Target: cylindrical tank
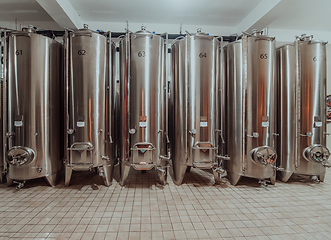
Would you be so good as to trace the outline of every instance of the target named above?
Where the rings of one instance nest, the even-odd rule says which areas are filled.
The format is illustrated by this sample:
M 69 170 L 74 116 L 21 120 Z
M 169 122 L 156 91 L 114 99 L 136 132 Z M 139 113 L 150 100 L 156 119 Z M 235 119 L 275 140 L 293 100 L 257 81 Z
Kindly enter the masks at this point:
M 83 171 L 93 168 L 97 168 L 99 175 L 103 177 L 106 186 L 110 186 L 112 182 L 112 176 L 114 165 L 114 149 L 113 145 L 114 129 L 113 122 L 114 124 L 114 95 L 113 62 L 115 51 L 115 45 L 107 37 L 88 29 L 80 29 L 69 33 L 68 50 L 68 62 L 67 68 L 68 74 L 67 89 L 68 89 L 66 102 L 67 110 L 67 151 L 65 173 L 65 185 L 68 186 L 71 178 L 72 170 Z
M 171 154 L 174 171 L 174 181 L 178 186 L 182 183 L 186 170 L 195 167 L 201 169 L 211 169 L 215 170 L 218 166 L 216 157 L 218 146 L 219 127 L 216 121 L 216 98 L 219 88 L 219 51 L 220 43 L 218 39 L 205 33 L 204 34 L 199 28 L 196 34 L 187 34 L 184 38 L 176 39 L 171 48 L 172 60 L 172 78 L 170 90 L 171 107 L 169 115 L 171 117 L 169 130 L 171 145 Z
M 330 153 L 326 146 L 326 108 L 325 104 L 326 98 L 326 46 L 327 42 L 313 40 L 311 36 L 301 35 L 294 43 L 283 46 L 277 49 L 278 79 L 279 98 L 278 99 L 278 110 L 279 120 L 278 129 L 280 136 L 278 142 L 278 146 L 279 158 L 277 162 L 280 167 L 285 169 L 278 174 L 281 180 L 285 182 L 290 178 L 293 173 L 316 176 L 323 182 L 327 164 Z
M 167 148 L 167 116 L 166 112 L 167 104 L 167 90 L 165 64 L 166 42 L 163 37 L 147 31 L 142 26 L 142 30 L 134 33 L 128 32 L 120 42 L 120 102 L 121 106 L 120 113 L 120 132 L 119 136 L 120 156 L 120 184 L 124 185 L 128 177 L 131 166 L 136 170 L 149 170 L 154 168 L 159 174 L 161 183 L 165 185 L 167 174 L 167 165 L 169 158 Z
M 225 136 L 226 148 L 224 154 L 229 156 L 230 160 L 226 162 L 227 173 L 231 184 L 236 185 L 241 176 L 259 179 L 263 183 L 269 179 L 273 185 L 276 177 L 275 162 L 277 155 L 275 149 L 275 144 L 277 135 L 276 130 L 275 100 L 276 96 L 275 73 L 275 38 L 263 35 L 259 31 L 252 34 L 253 35 L 244 34 L 241 39 L 227 45 L 223 48 L 226 57 L 225 62 L 227 71 L 225 75 L 226 95 L 225 113 L 226 117 L 226 125 L 222 124 L 222 131 Z
M 35 33 L 33 27 L 23 28 L 23 31 L 10 32 L 8 43 L 8 83 L 7 90 L 8 101 L 6 106 L 8 114 L 6 126 L 6 134 L 7 138 L 6 145 L 6 160 L 9 165 L 7 179 L 9 185 L 15 180 L 23 181 L 36 178 L 45 177 L 51 186 L 55 186 L 58 171 L 61 167 L 62 160 L 63 148 L 61 143 L 63 138 L 63 109 L 62 105 L 63 93 L 62 54 L 62 44 L 59 43 L 52 39 Z

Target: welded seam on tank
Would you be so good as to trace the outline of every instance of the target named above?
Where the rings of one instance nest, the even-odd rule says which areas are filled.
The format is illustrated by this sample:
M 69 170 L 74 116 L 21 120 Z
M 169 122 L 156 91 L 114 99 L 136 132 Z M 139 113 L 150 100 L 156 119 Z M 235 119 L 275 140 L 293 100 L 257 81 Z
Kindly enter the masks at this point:
M 295 45 L 296 47 L 296 82 L 295 80 L 296 85 L 295 89 L 296 101 L 296 120 L 297 118 L 296 125 L 296 145 L 297 147 L 295 153 L 295 170 L 297 170 L 299 163 L 300 154 L 301 148 L 301 139 L 300 133 L 301 133 L 300 104 L 300 90 L 301 92 L 300 85 L 301 76 L 300 71 L 301 71 L 300 66 L 301 63 L 300 58 L 300 41 L 298 38 Z
M 189 69 L 189 54 L 188 50 L 189 46 L 189 36 L 186 36 L 186 40 L 185 38 L 186 44 L 186 49 L 185 47 L 186 55 L 185 75 L 185 163 L 187 162 L 188 158 L 188 130 L 189 132 L 188 127 L 188 87 Z
M 246 144 L 246 130 L 247 126 L 246 121 L 247 107 L 246 102 L 247 92 L 246 94 L 247 88 L 247 77 L 248 79 L 247 73 L 248 69 L 247 60 L 247 54 L 248 49 L 247 44 L 248 40 L 248 36 L 244 35 L 243 34 L 242 41 L 242 46 L 243 50 L 242 61 L 243 66 L 242 71 L 242 78 L 243 83 L 242 96 L 242 107 L 243 111 L 242 116 L 242 142 L 243 140 L 242 147 L 242 169 L 245 176 L 245 164 L 247 147 Z

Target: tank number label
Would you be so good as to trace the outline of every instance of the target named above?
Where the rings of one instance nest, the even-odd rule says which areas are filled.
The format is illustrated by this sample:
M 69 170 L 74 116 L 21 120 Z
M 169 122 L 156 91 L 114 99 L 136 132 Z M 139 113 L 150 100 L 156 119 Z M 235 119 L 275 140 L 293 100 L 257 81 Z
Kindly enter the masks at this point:
M 19 127 L 23 126 L 23 122 L 21 121 L 14 121 L 14 125 L 15 127 Z
M 138 57 L 145 57 L 146 55 L 145 51 L 139 51 L 138 53 Z
M 200 127 L 207 127 L 208 126 L 208 122 L 200 122 Z
M 16 50 L 15 54 L 18 55 L 22 55 L 22 52 L 24 51 L 20 50 Z
M 139 122 L 139 127 L 144 128 L 148 127 L 147 126 L 147 122 Z
M 322 122 L 315 122 L 315 127 L 322 127 Z
M 269 122 L 267 120 L 266 122 L 262 122 L 262 127 L 269 127 Z
M 200 58 L 206 58 L 206 53 L 202 53 L 202 51 L 199 55 Z
M 264 53 L 260 54 L 260 59 L 261 59 L 265 60 L 269 58 L 268 57 L 267 53 Z
M 86 50 L 78 50 L 78 55 L 86 55 Z
M 85 123 L 83 122 L 77 122 L 77 127 L 84 127 L 85 125 Z

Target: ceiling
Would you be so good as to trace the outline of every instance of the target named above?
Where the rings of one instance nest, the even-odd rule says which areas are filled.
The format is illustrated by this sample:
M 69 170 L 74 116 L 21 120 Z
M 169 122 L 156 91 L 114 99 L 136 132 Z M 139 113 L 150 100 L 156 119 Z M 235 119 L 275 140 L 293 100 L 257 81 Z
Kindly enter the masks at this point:
M 182 23 L 184 30 L 204 26 L 209 32 L 232 34 L 250 30 L 254 28 L 261 29 L 267 27 L 271 29 L 278 29 L 278 34 L 283 30 L 299 30 L 306 33 L 319 32 L 328 33 L 324 36 L 330 36 L 327 40 L 331 41 L 331 15 L 329 11 L 331 7 L 331 0 L 321 0 L 315 1 L 307 0 L 185 0 L 0 0 L 0 26 L 7 27 L 16 23 L 16 28 L 31 23 L 39 28 L 60 30 L 64 27 L 73 28 L 81 28 L 84 22 L 96 29 L 100 27 L 105 30 L 123 31 L 127 20 L 133 30 L 143 24 L 149 26 L 160 33 L 166 31 L 170 33 L 178 32 L 179 27 Z
M 53 20 L 49 15 L 36 1 L 37 0 L 0 0 L 0 21 L 13 21 L 17 20 L 20 21 L 53 21 Z
M 262 0 L 236 0 L 232 1 L 226 0 L 144 0 L 137 1 L 127 0 L 116 1 L 112 0 L 98 0 L 94 1 L 86 0 L 69 0 L 83 21 L 112 22 L 125 22 L 127 19 L 129 22 L 146 23 L 151 22 L 165 24 L 196 24 L 216 26 L 235 26 Z
M 295 2 L 295 3 L 282 11 L 277 19 L 269 25 L 270 28 L 287 29 L 307 30 L 318 31 L 331 31 L 331 16 L 330 12 L 331 6 L 331 0 L 316 0 L 318 1 L 310 0 L 289 0 Z

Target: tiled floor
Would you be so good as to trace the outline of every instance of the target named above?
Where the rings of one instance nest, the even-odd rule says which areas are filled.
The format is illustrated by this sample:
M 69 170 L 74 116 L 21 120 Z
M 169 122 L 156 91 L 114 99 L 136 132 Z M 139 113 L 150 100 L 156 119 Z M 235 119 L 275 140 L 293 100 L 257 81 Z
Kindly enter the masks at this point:
M 136 239 L 273 239 L 331 239 L 331 169 L 327 175 L 324 183 L 316 183 L 309 179 L 303 178 L 292 180 L 288 183 L 277 182 L 275 186 L 260 187 L 256 180 L 248 179 L 242 179 L 237 187 L 233 187 L 226 180 L 222 185 L 214 186 L 211 172 L 192 169 L 191 173 L 187 173 L 183 185 L 176 187 L 169 176 L 169 185 L 163 187 L 157 184 L 157 175 L 152 171 L 146 173 L 132 172 L 130 183 L 123 189 L 115 179 L 112 186 L 108 188 L 102 185 L 102 179 L 94 172 L 74 172 L 70 187 L 65 188 L 62 180 L 56 188 L 49 187 L 44 179 L 32 180 L 27 182 L 23 189 L 17 190 L 13 187 L 8 187 L 4 184 L 0 184 L 0 239 Z

